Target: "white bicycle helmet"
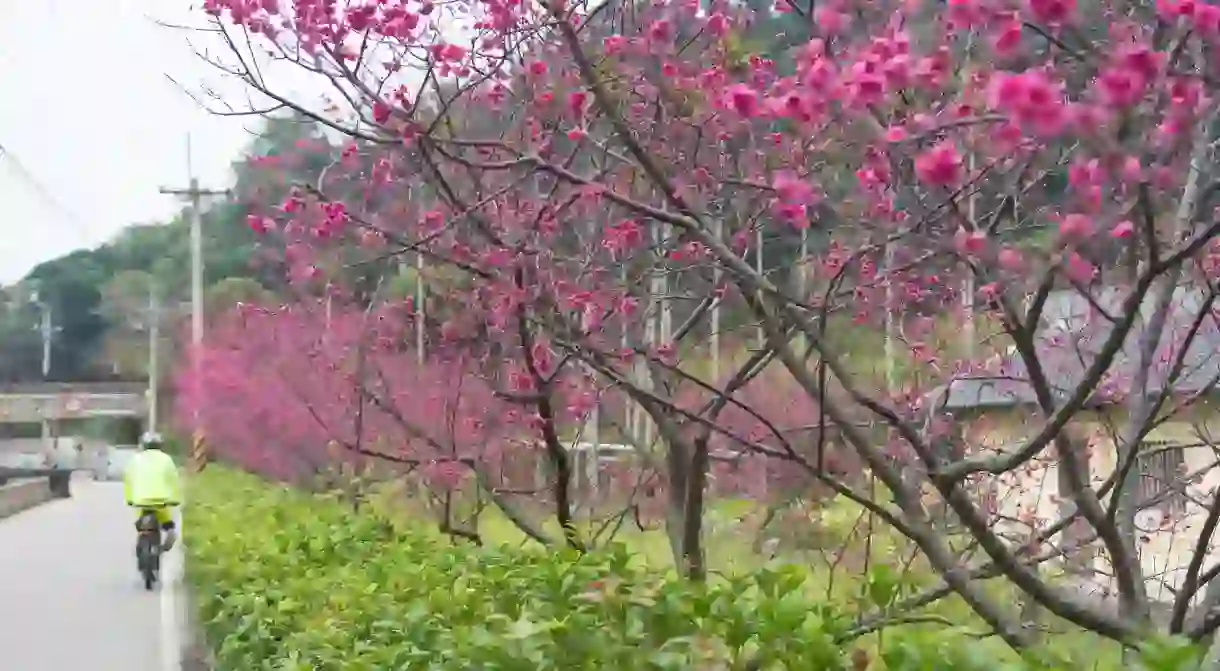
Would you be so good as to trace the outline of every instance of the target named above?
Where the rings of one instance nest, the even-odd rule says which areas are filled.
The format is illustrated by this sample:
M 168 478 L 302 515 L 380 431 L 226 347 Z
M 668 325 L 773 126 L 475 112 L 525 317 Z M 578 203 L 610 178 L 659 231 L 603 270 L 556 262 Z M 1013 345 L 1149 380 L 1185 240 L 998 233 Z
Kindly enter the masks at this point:
M 164 443 L 163 437 L 158 432 L 145 432 L 140 438 L 140 447 L 146 449 L 152 447 L 161 447 Z

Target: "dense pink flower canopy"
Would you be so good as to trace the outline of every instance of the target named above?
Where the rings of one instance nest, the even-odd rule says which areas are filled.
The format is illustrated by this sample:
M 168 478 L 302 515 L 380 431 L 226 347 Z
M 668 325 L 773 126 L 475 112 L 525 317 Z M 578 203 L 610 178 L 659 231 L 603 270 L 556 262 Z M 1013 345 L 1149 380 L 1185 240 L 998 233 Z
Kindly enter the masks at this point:
M 1009 331 L 1022 325 L 1012 308 L 1034 291 L 1113 282 L 1123 253 L 1128 260 L 1162 255 L 1152 270 L 1215 254 L 1209 206 L 1177 207 L 1199 191 L 1188 165 L 1203 115 L 1212 107 L 1210 49 L 1220 36 L 1215 5 L 1157 2 L 1155 22 L 1108 1 L 1086 5 L 1061 0 L 833 3 L 808 11 L 798 3 L 779 2 L 767 12 L 725 2 L 649 2 L 631 6 L 630 20 L 601 19 L 627 7 L 492 1 L 459 3 L 207 0 L 203 9 L 221 25 L 245 28 L 256 45 L 281 55 L 299 51 L 319 58 L 342 93 L 319 119 L 356 140 L 339 151 L 323 183 L 304 185 L 250 217 L 250 228 L 279 241 L 292 279 L 315 294 L 353 261 L 418 250 L 463 278 L 432 290 L 433 299 L 469 308 L 444 310 L 435 331 L 446 345 L 481 343 L 466 359 L 486 378 L 491 343 L 497 344 L 496 383 L 523 394 L 556 371 L 529 372 L 530 365 L 570 369 L 576 359 L 601 389 L 618 388 L 643 357 L 666 366 L 689 355 L 669 332 L 644 343 L 618 337 L 643 331 L 659 312 L 641 261 L 680 286 L 693 327 L 681 332 L 686 344 L 705 345 L 709 331 L 703 292 L 750 314 L 749 297 L 794 283 L 810 294 L 776 304 L 773 316 L 805 332 L 795 305 L 850 317 L 853 325 L 900 331 L 919 371 L 918 383 L 886 391 L 887 399 L 913 411 L 929 390 L 981 365 L 992 352 L 934 352 L 919 323 L 966 300 L 996 316 Z M 810 22 L 806 37 L 767 53 L 748 27 L 791 13 Z M 749 271 L 771 246 L 789 245 L 782 262 L 759 277 Z M 535 331 L 527 344 L 517 336 L 523 310 Z M 248 84 L 267 93 L 269 84 L 246 69 Z M 1190 39 L 1207 49 L 1182 49 Z
M 462 460 L 496 463 L 506 449 L 530 436 L 524 416 L 493 395 L 491 385 L 475 376 L 467 359 L 438 356 L 421 365 L 411 350 L 397 345 L 394 335 L 405 325 L 392 314 L 371 314 L 350 310 L 332 311 L 328 319 L 317 303 L 304 302 L 275 308 L 244 306 L 230 313 L 214 326 L 200 364 L 201 378 L 194 377 L 192 367 L 184 366 L 178 385 L 180 420 L 188 426 L 198 425 L 223 453 L 251 468 L 284 477 L 305 474 L 338 458 L 357 462 L 385 460 L 423 466 Z M 362 373 L 367 381 L 356 383 Z

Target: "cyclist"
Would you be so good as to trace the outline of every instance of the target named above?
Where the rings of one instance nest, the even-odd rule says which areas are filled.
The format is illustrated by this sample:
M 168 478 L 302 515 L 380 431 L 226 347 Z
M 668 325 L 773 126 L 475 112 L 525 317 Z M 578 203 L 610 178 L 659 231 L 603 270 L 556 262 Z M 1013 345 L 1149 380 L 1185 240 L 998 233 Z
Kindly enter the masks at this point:
M 181 503 L 181 485 L 179 471 L 172 457 L 163 451 L 164 442 L 159 433 L 149 432 L 140 437 L 140 451 L 132 456 L 124 471 L 124 492 L 126 504 L 135 508 L 138 514 L 145 510 L 153 510 L 163 530 L 163 550 L 167 551 L 172 548 L 176 540 L 176 530 L 173 515 L 173 508 Z

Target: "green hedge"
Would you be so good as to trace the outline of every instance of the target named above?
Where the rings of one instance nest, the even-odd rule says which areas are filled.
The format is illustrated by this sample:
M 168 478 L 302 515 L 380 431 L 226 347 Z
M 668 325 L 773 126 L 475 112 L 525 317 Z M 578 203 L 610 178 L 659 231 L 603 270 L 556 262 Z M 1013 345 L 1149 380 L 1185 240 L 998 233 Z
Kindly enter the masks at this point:
M 794 567 L 765 570 L 700 587 L 640 568 L 622 548 L 583 556 L 508 548 L 481 549 L 451 545 L 426 530 L 406 528 L 370 514 L 356 513 L 340 502 L 271 485 L 247 475 L 213 468 L 193 480 L 186 524 L 189 575 L 207 637 L 217 660 L 216 671 L 382 671 L 402 669 L 504 670 L 783 669 L 807 671 L 851 669 L 853 649 L 834 642 L 853 622 L 803 592 L 804 574 Z M 999 664 L 989 646 L 952 631 L 919 631 L 885 636 L 881 657 L 890 671 L 1030 669 L 1034 666 Z

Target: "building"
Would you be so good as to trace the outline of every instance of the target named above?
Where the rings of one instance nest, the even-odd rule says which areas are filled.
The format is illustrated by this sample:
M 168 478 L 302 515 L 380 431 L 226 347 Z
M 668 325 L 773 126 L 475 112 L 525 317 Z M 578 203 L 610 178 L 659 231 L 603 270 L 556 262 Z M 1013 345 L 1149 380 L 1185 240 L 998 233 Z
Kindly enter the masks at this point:
M 1203 315 L 1200 327 L 1193 328 L 1205 302 L 1203 292 L 1181 286 L 1175 293 L 1161 341 L 1148 372 L 1151 392 L 1170 391 L 1163 417 L 1142 439 L 1134 466 L 1139 474 L 1137 525 L 1142 566 L 1152 599 L 1171 602 L 1191 560 L 1214 491 L 1220 482 L 1220 400 L 1215 392 L 1220 375 L 1220 327 L 1212 315 Z M 1043 424 L 1023 360 L 1010 347 L 987 374 L 958 379 L 934 396 L 955 417 L 958 436 L 973 451 L 1009 451 L 1025 443 Z M 1110 334 L 1125 291 L 1114 287 L 1095 292 L 1095 305 L 1077 291 L 1055 291 L 1048 299 L 1036 339 L 1038 361 L 1060 402 L 1076 390 Z M 1153 299 L 1150 291 L 1136 322 L 1095 392 L 1065 428 L 1086 452 L 1091 479 L 1096 489 L 1117 472 L 1117 436 L 1128 417 L 1124 399 L 1140 366 L 1138 349 L 1151 314 Z M 1044 528 L 1070 509 L 1061 492 L 1059 461 L 1053 447 L 1046 448 L 1028 468 L 975 483 L 996 517 L 996 529 L 1015 542 L 1027 542 L 1035 528 Z M 1106 591 L 1108 561 L 1095 545 L 1071 552 L 1065 565 L 1076 567 L 1098 589 Z M 1171 381 L 1169 374 L 1192 330 L 1180 375 Z M 1220 560 L 1215 538 L 1209 545 L 1204 570 Z M 1081 524 L 1065 533 L 1082 534 Z

